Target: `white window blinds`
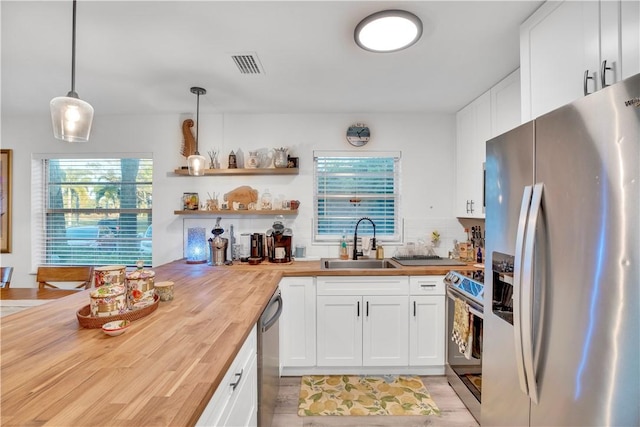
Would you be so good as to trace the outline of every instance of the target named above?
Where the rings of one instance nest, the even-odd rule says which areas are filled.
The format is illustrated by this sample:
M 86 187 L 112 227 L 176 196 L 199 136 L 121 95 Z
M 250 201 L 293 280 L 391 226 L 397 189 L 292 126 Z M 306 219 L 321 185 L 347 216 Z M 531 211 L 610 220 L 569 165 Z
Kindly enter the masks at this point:
M 343 233 L 352 234 L 358 218 L 370 217 L 376 225 L 376 234 L 379 239 L 385 241 L 396 241 L 400 240 L 399 221 L 399 172 L 400 152 L 370 152 L 360 153 L 315 151 L 314 156 L 314 171 L 315 187 L 314 204 L 316 216 L 315 225 L 315 241 L 330 241 L 339 238 Z M 371 226 L 367 221 L 360 224 L 359 233 L 372 234 Z
M 138 259 L 144 260 L 146 265 L 151 265 L 150 229 L 152 217 L 152 182 L 153 162 L 151 157 L 119 158 L 40 158 L 34 157 L 32 164 L 32 207 L 33 265 L 98 265 L 121 264 L 133 267 Z

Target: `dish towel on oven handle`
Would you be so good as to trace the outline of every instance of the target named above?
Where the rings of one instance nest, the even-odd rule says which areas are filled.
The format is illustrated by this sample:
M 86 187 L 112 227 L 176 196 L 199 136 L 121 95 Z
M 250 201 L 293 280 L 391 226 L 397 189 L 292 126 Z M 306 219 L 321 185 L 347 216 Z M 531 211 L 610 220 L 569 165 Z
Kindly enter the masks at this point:
M 460 352 L 468 359 L 472 358 L 473 336 L 473 330 L 472 315 L 469 311 L 469 307 L 467 303 L 458 299 L 454 299 L 454 313 L 452 333 L 451 339 L 457 344 Z

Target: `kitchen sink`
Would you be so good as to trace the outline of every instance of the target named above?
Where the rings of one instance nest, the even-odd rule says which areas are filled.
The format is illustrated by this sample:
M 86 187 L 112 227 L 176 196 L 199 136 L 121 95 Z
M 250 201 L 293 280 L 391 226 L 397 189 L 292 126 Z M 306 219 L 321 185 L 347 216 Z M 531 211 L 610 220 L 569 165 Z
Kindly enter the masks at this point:
M 321 261 L 321 269 L 325 270 L 328 269 L 332 270 L 335 269 L 380 269 L 397 268 L 398 266 L 389 260 L 383 259 L 384 260 L 374 259 L 348 260 L 334 259 L 323 259 Z

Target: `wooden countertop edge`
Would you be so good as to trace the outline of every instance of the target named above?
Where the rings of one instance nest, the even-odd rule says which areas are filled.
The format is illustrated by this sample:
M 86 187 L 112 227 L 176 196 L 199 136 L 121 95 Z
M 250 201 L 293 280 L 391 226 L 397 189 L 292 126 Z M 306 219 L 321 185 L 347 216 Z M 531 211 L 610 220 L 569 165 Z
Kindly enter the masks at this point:
M 223 366 L 223 369 L 219 370 L 217 376 L 212 382 L 205 395 L 188 421 L 188 426 L 195 426 L 198 420 L 201 416 L 209 402 L 217 390 L 223 378 L 229 369 L 252 330 L 251 326 L 245 330 L 241 339 L 233 349 L 231 357 L 227 358 Z M 256 326 L 262 313 L 266 307 L 269 301 L 269 297 L 263 302 L 262 306 L 253 318 L 250 324 Z M 273 291 L 269 295 L 273 295 L 282 277 L 282 273 L 276 273 L 274 282 L 272 283 L 273 287 Z

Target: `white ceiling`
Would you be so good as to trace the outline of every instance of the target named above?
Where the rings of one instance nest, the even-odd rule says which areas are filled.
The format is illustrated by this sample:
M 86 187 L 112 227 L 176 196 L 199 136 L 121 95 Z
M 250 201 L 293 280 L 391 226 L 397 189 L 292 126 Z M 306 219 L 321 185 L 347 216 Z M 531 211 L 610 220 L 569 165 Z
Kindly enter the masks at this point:
M 113 1 L 80 0 L 77 7 L 76 92 L 95 107 L 96 114 L 145 114 L 194 112 L 196 100 L 188 88 L 201 85 L 208 91 L 201 99 L 201 113 L 282 113 L 455 112 L 517 68 L 519 63 L 519 25 L 541 5 L 542 1 Z M 1 1 L 1 69 L 3 114 L 25 114 L 46 112 L 51 98 L 67 94 L 70 86 L 72 1 Z M 360 50 L 353 40 L 353 29 L 361 19 L 372 13 L 389 8 L 409 10 L 422 19 L 425 28 L 421 40 L 409 49 L 394 53 L 378 54 Z M 266 70 L 263 75 L 241 75 L 229 54 L 255 52 Z

